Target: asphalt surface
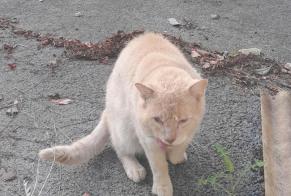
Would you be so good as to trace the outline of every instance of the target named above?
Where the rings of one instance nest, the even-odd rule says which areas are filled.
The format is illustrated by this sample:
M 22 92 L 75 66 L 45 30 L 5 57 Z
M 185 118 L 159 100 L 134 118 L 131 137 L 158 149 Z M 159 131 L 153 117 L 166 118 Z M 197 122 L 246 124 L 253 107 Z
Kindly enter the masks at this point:
M 0 169 L 16 171 L 15 179 L 4 181 L 0 171 L 0 195 L 24 195 L 23 179 L 27 179 L 32 186 L 37 175 L 38 181 L 34 195 L 38 195 L 45 182 L 41 195 L 81 195 L 85 192 L 89 192 L 93 195 L 150 195 L 152 182 L 150 169 L 145 158 L 141 157 L 142 163 L 147 167 L 148 173 L 146 180 L 138 185 L 127 179 L 120 163 L 110 146 L 99 156 L 81 167 L 67 167 L 54 165 L 47 180 L 45 179 L 49 172 L 52 163 L 40 161 L 37 171 L 38 160 L 37 153 L 40 149 L 56 144 L 69 143 L 87 134 L 96 126 L 100 114 L 104 106 L 105 85 L 113 65 L 102 65 L 95 61 L 84 61 L 61 58 L 62 50 L 49 47 L 37 50 L 37 42 L 16 36 L 7 30 L 0 30 L 0 45 L 7 43 L 18 46 L 13 54 L 17 68 L 11 71 L 8 66 L 9 60 L 5 59 L 3 49 L 0 50 L 0 93 L 4 98 L 0 103 L 0 109 L 16 99 L 20 102 L 18 115 L 13 118 L 6 115 L 6 108 L 0 110 Z M 133 1 L 61 0 L 53 1 L 45 0 L 41 3 L 37 0 L 0 0 L 0 17 L 18 18 L 20 27 L 38 32 L 95 42 L 101 40 L 119 30 L 129 31 L 141 29 L 164 32 L 181 37 L 186 40 L 198 42 L 208 48 L 220 51 L 254 47 L 261 48 L 267 57 L 274 58 L 283 62 L 290 62 L 291 38 L 291 2 L 287 0 L 267 1 L 230 1 L 199 0 L 187 1 Z M 213 144 L 220 143 L 228 149 L 235 164 L 235 172 L 238 173 L 253 160 L 262 158 L 259 91 L 249 91 L 238 86 L 231 79 L 223 77 L 210 77 L 209 87 L 207 93 L 207 112 L 199 134 L 188 149 L 188 162 L 179 166 L 169 168 L 174 186 L 175 195 L 227 195 L 221 191 L 216 191 L 209 187 L 198 188 L 197 181 L 203 176 L 207 176 L 223 169 L 223 164 L 211 148 Z M 262 172 L 251 172 L 241 179 L 237 191 L 237 195 L 264 195 L 263 179 Z M 56 105 L 50 102 L 48 96 L 57 93 L 74 101 L 70 104 L 63 106 Z M 175 28 L 168 24 L 168 17 L 173 17 L 182 22 L 184 18 L 193 25 L 181 28 Z M 53 71 L 47 64 L 54 59 L 54 54 L 62 59 L 62 63 Z M 220 14 L 219 20 L 212 20 L 209 14 Z M 81 12 L 81 17 L 74 17 L 76 12 Z

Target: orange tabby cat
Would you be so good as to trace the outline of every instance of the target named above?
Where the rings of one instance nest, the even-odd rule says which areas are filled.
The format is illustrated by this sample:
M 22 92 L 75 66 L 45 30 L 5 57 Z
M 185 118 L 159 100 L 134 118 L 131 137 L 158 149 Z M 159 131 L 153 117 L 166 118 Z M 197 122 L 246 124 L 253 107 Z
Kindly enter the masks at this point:
M 205 96 L 205 92 L 207 85 L 207 80 L 201 78 L 199 74 L 192 67 L 183 55 L 177 48 L 161 35 L 153 33 L 146 33 L 131 41 L 120 54 L 108 81 L 106 99 L 106 106 L 98 125 L 91 134 L 70 145 L 58 146 L 42 150 L 38 155 L 45 160 L 55 160 L 60 163 L 65 164 L 79 164 L 88 161 L 92 156 L 96 155 L 102 151 L 110 137 L 113 146 L 119 158 L 122 163 L 128 178 L 136 182 L 143 180 L 146 175 L 145 169 L 138 161 L 134 155 L 144 152 L 149 162 L 153 175 L 153 183 L 152 192 L 160 196 L 173 196 L 173 187 L 169 176 L 167 160 L 173 164 L 177 164 L 186 160 L 187 156 L 185 151 L 198 129 L 204 114 Z

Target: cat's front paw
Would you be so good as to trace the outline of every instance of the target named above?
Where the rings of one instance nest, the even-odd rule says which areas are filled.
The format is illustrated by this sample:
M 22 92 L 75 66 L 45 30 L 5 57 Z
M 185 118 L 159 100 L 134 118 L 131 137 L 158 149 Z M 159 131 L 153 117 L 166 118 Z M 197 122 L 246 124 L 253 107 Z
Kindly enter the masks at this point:
M 173 188 L 171 182 L 165 184 L 155 183 L 154 184 L 152 189 L 152 193 L 158 196 L 173 196 Z
M 145 179 L 146 175 L 146 171 L 144 167 L 140 166 L 134 166 L 130 167 L 127 167 L 125 170 L 128 177 L 130 179 L 135 182 L 139 182 Z
M 187 154 L 185 151 L 182 155 L 178 154 L 180 155 L 170 153 L 168 156 L 168 159 L 172 164 L 177 165 L 175 164 L 180 164 L 186 162 L 188 158 L 187 159 Z

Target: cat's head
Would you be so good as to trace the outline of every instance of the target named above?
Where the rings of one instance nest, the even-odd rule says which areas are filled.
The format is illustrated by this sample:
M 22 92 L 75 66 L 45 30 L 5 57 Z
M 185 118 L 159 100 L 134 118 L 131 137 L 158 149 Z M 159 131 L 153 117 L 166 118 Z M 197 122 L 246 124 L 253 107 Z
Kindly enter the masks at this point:
M 156 140 L 164 145 L 178 145 L 185 142 L 191 138 L 199 126 L 204 114 L 205 96 L 205 92 L 208 82 L 207 80 L 203 79 L 199 80 L 194 80 L 186 87 L 182 87 L 178 90 L 170 92 L 161 92 L 153 86 L 145 85 L 137 82 L 135 85 L 139 92 L 138 111 L 138 119 L 141 123 L 143 128 L 144 134 L 149 137 L 154 137 Z

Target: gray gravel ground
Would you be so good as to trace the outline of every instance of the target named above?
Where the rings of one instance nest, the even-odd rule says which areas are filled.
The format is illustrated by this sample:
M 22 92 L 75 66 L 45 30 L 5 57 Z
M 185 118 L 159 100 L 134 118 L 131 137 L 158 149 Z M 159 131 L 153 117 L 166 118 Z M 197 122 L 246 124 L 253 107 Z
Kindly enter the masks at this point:
M 180 36 L 185 40 L 200 42 L 204 46 L 221 51 L 247 47 L 261 47 L 266 55 L 284 62 L 291 61 L 290 53 L 291 47 L 291 2 L 287 0 L 267 1 L 260 0 L 254 1 L 219 0 L 149 1 L 109 0 L 105 1 L 91 0 L 84 1 L 76 0 L 45 0 L 41 3 L 37 0 L 0 0 L 0 17 L 18 18 L 21 27 L 43 33 L 51 33 L 55 35 L 95 42 L 119 30 L 130 31 L 138 29 L 154 30 Z M 16 179 L 6 182 L 0 179 L 0 195 L 24 195 L 23 179 L 34 180 L 38 172 L 38 185 L 33 195 L 38 195 L 52 164 L 40 161 L 37 173 L 37 152 L 41 149 L 56 144 L 68 143 L 89 133 L 97 123 L 104 104 L 105 84 L 113 65 L 102 65 L 95 61 L 82 61 L 62 58 L 62 63 L 53 71 L 46 65 L 54 58 L 53 54 L 61 56 L 62 50 L 49 47 L 39 50 L 35 41 L 17 37 L 6 30 L 0 30 L 0 47 L 5 43 L 20 44 L 13 53 L 17 67 L 13 72 L 7 66 L 8 61 L 4 57 L 4 51 L 0 50 L 0 92 L 5 98 L 0 103 L 0 108 L 17 98 L 20 102 L 20 112 L 15 118 L 7 117 L 5 108 L 0 110 L 0 168 L 16 170 Z M 260 107 L 258 91 L 251 92 L 236 86 L 230 78 L 218 77 L 209 77 L 210 83 L 207 94 L 207 112 L 200 133 L 188 150 L 189 160 L 186 164 L 170 168 L 176 195 L 226 195 L 208 188 L 198 188 L 196 182 L 200 178 L 222 169 L 222 164 L 212 149 L 212 144 L 219 143 L 228 148 L 238 171 L 255 159 L 261 159 Z M 41 195 L 68 195 L 79 196 L 86 191 L 94 195 L 150 195 L 151 185 L 151 174 L 145 158 L 141 157 L 142 163 L 148 168 L 148 176 L 144 182 L 136 184 L 128 180 L 113 150 L 109 146 L 103 154 L 93 159 L 89 163 L 79 167 L 54 166 L 45 185 Z M 262 173 L 252 172 L 242 179 L 236 195 L 264 195 L 263 180 Z M 58 93 L 63 97 L 72 99 L 73 103 L 63 106 L 58 106 L 49 102 L 48 95 Z M 185 18 L 192 23 L 192 27 L 179 29 L 169 25 L 167 21 L 168 17 L 174 17 L 178 20 Z M 219 20 L 212 20 L 209 15 L 214 13 L 221 16 Z M 81 17 L 73 16 L 78 10 L 82 13 Z

